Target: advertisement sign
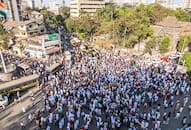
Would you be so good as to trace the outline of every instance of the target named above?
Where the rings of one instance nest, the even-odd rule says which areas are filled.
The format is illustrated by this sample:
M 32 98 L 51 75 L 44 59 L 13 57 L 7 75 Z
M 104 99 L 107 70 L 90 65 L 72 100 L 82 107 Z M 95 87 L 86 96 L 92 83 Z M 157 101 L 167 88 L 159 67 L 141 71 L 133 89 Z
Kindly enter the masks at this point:
M 50 34 L 52 35 L 48 35 L 48 39 L 52 41 L 58 40 L 58 35 L 56 34 Z
M 60 43 L 59 35 L 57 34 L 48 34 L 50 35 L 45 35 L 44 40 L 44 46 L 46 47 L 59 45 Z

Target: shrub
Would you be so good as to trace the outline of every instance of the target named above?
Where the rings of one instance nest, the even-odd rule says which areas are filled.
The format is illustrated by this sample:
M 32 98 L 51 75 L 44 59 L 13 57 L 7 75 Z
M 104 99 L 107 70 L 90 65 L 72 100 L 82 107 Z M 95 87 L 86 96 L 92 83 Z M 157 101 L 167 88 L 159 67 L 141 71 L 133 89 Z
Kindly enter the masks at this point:
M 190 76 L 191 76 L 191 52 L 186 52 L 183 57 L 184 62 L 185 60 L 185 64 L 187 67 L 187 71 Z
M 191 36 L 181 36 L 181 37 L 178 43 L 177 47 L 177 51 L 180 52 L 184 51 L 188 46 L 188 45 L 191 41 Z
M 164 37 L 163 41 L 162 42 L 159 47 L 160 53 L 163 54 L 168 52 L 169 51 L 170 39 L 169 37 Z
M 146 53 L 152 54 L 152 49 L 155 49 L 156 47 L 156 37 L 151 37 L 151 39 L 147 42 L 145 46 L 144 51 Z

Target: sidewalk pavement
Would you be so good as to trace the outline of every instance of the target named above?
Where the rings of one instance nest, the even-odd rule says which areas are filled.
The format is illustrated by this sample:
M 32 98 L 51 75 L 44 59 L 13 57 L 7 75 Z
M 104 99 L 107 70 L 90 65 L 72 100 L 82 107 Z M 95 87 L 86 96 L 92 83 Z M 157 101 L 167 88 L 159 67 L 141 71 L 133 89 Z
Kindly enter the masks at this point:
M 22 96 L 22 101 L 16 104 L 12 103 L 6 107 L 5 106 L 5 110 L 1 110 L 0 113 L 0 125 L 2 130 L 6 129 L 6 128 L 11 126 L 13 124 L 20 121 L 19 119 L 23 114 L 24 116 L 23 110 L 22 112 L 23 108 L 27 111 L 28 108 L 29 110 L 32 106 L 32 102 L 30 96 L 30 92 L 29 92 L 27 93 L 26 94 Z M 36 87 L 32 89 L 33 92 L 35 97 L 37 97 L 40 93 L 39 89 L 40 88 Z
M 5 107 L 5 110 L 2 109 L 1 107 L 0 112 L 1 113 L 6 110 L 7 109 L 8 109 L 16 104 L 13 102 L 11 103 Z M 30 97 L 30 93 L 28 92 L 21 97 L 22 101 L 23 101 Z M 38 94 L 39 88 L 39 87 L 35 87 L 30 90 L 33 91 L 34 96 L 37 92 Z

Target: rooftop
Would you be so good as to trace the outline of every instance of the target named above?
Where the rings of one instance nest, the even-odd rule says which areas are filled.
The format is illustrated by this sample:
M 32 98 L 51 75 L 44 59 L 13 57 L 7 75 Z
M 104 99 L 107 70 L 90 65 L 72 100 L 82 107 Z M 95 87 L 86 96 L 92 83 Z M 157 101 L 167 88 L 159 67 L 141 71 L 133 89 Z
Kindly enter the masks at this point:
M 38 15 L 43 15 L 39 12 L 37 11 L 33 11 L 29 14 Z
M 182 28 L 180 29 L 184 32 L 190 32 L 191 30 L 191 23 L 189 22 L 178 21 L 176 17 L 172 16 L 169 16 L 165 18 L 164 17 L 163 21 L 160 22 L 155 25 L 160 26 L 172 28 Z
M 38 36 L 28 37 L 29 40 L 33 42 L 33 41 L 37 41 L 37 42 L 42 40 L 44 35 L 42 35 Z
M 29 20 L 31 21 L 8 21 L 3 24 L 5 27 L 14 27 L 23 26 L 31 23 L 35 23 L 34 22 L 38 24 L 42 24 L 42 22 L 33 20 Z
M 28 82 L 32 80 L 37 80 L 39 77 L 39 75 L 35 74 L 28 76 L 20 78 L 21 79 L 13 80 L 11 81 L 6 83 L 0 84 L 0 91 L 2 91 L 6 89 L 9 89 L 19 84 L 23 83 L 23 84 Z
M 180 23 L 176 18 L 177 17 L 169 16 L 165 18 L 160 22 L 156 24 L 156 25 L 168 27 L 177 28 L 181 28 L 181 24 Z

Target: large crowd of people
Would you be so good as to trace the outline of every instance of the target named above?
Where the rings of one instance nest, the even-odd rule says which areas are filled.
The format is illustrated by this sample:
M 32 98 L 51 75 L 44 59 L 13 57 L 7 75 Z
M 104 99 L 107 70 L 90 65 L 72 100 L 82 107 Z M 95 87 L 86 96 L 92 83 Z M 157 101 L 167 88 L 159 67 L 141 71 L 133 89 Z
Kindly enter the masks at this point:
M 114 55 L 107 52 L 101 52 L 97 58 L 92 60 L 87 56 L 83 56 L 81 60 L 78 60 L 70 66 L 63 64 L 62 69 L 55 74 L 51 74 L 44 77 L 45 84 L 41 84 L 41 88 L 43 93 L 43 109 L 34 114 L 33 118 L 39 128 L 47 130 L 57 129 L 78 130 L 90 130 L 91 128 L 103 130 L 113 130 L 117 129 L 134 130 L 139 129 L 160 130 L 162 124 L 168 124 L 171 118 L 179 119 L 180 115 L 188 101 L 188 97 L 190 93 L 190 81 L 187 75 L 176 71 L 176 67 L 174 65 L 167 63 L 161 63 L 157 66 L 153 65 L 147 65 L 142 61 L 129 58 L 118 55 Z M 187 124 L 188 115 L 185 115 L 181 122 L 183 126 Z M 177 97 L 185 98 L 182 103 Z M 165 69 L 171 67 L 172 72 Z M 31 120 L 31 114 L 29 119 Z

